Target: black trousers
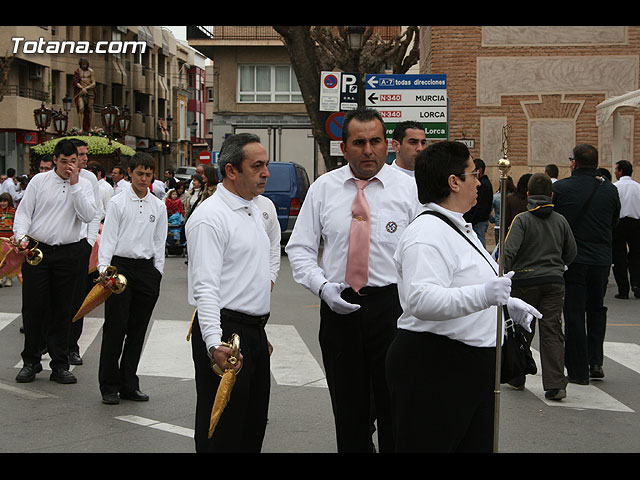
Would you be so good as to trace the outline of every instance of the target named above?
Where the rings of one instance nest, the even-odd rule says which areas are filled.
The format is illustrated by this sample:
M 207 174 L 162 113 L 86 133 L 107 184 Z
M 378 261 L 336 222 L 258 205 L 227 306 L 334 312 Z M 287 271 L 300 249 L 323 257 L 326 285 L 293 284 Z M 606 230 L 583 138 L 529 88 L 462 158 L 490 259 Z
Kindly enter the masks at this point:
M 321 302 L 319 339 L 335 423 L 338 453 L 372 452 L 371 430 L 372 420 L 376 420 L 380 452 L 394 452 L 389 394 L 385 369 L 385 361 L 387 350 L 394 338 L 397 330 L 397 320 L 402 313 L 396 284 L 385 287 L 377 288 L 366 287 L 360 291 L 367 295 L 359 295 L 349 288 L 343 291 L 342 296 L 347 302 L 361 305 L 360 309 L 348 315 L 334 313 L 325 302 Z
M 78 263 L 82 250 L 81 245 L 83 241 L 59 246 L 51 246 L 40 243 L 38 247 L 43 253 L 43 259 L 40 264 L 34 266 L 25 261 L 22 266 L 23 283 L 22 296 L 22 312 L 25 336 L 22 357 L 25 364 L 39 364 L 41 359 L 43 336 L 51 359 L 50 365 L 52 369 L 69 369 L 68 354 L 68 340 L 74 304 L 74 292 L 73 287 L 77 282 Z
M 153 259 L 146 260 L 132 259 L 114 256 L 111 264 L 127 278 L 127 285 L 124 291 L 118 294 L 113 294 L 105 301 L 105 315 L 98 373 L 99 386 L 102 394 L 123 392 L 130 393 L 140 389 L 137 369 L 142 351 L 147 328 L 158 297 L 162 275 L 153 265 Z
M 589 380 L 589 365 L 603 365 L 603 345 L 605 337 L 607 316 L 607 307 L 603 305 L 609 276 L 610 266 L 591 265 L 572 263 L 564 273 L 565 285 L 565 297 L 563 310 L 565 325 L 565 364 L 569 378 L 584 382 Z
M 619 224 L 613 229 L 613 272 L 616 283 L 618 287 L 618 293 L 624 295 L 628 295 L 630 288 L 640 287 L 640 220 L 628 217 L 620 218 Z
M 89 275 L 88 270 L 92 250 L 92 246 L 85 240 L 82 240 L 80 243 L 81 254 L 78 260 L 77 284 L 74 290 L 75 299 L 74 300 L 73 316 L 78 311 L 87 295 L 94 285 L 93 279 L 97 275 L 93 274 Z M 79 354 L 79 347 L 78 342 L 82 332 L 84 318 L 80 318 L 75 322 L 71 323 L 69 338 L 69 353 L 75 352 Z
M 387 373 L 391 395 L 396 452 L 439 452 L 490 453 L 493 448 L 495 400 L 494 389 L 496 348 L 473 347 L 447 337 L 430 333 L 420 333 L 400 329 L 388 352 L 387 363 Z
M 208 435 L 212 407 L 221 378 L 212 369 L 196 314 L 191 332 L 192 354 L 194 363 L 196 388 L 195 445 L 197 453 L 235 452 L 240 453 L 257 453 L 261 451 L 267 423 L 271 381 L 268 345 L 264 327 L 268 317 L 253 317 L 222 310 L 221 317 L 222 339 L 227 342 L 234 332 L 239 335 L 243 365 L 236 378 L 229 402 L 223 412 L 211 438 Z

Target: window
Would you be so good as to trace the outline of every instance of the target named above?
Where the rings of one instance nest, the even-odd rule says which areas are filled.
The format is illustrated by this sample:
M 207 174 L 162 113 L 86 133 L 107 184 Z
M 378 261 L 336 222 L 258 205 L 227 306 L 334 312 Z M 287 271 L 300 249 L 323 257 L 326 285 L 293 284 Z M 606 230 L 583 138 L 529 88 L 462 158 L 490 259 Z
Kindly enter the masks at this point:
M 299 86 L 293 70 L 290 65 L 240 65 L 238 72 L 238 83 L 239 87 L 238 102 L 243 103 L 301 103 L 303 101 Z

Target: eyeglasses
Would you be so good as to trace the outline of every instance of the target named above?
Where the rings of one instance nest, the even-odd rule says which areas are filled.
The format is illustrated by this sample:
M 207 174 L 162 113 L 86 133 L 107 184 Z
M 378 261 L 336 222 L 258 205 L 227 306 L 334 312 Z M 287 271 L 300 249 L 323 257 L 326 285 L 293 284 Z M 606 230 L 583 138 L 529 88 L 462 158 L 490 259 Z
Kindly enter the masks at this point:
M 479 172 L 478 170 L 475 170 L 471 172 L 468 172 L 456 175 L 456 176 L 461 177 L 463 177 L 467 175 L 471 175 L 476 177 L 477 178 L 478 178 Z

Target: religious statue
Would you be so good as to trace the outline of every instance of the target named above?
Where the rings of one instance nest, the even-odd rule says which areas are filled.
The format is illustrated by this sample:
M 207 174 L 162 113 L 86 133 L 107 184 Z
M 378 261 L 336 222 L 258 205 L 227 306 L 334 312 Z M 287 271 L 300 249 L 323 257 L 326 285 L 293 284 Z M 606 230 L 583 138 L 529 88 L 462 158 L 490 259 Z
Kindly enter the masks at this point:
M 79 61 L 79 68 L 75 70 L 73 79 L 74 95 L 74 100 L 78 115 L 80 127 L 82 131 L 87 132 L 91 129 L 94 101 L 96 94 L 94 72 L 89 66 L 89 60 L 85 57 L 81 57 Z

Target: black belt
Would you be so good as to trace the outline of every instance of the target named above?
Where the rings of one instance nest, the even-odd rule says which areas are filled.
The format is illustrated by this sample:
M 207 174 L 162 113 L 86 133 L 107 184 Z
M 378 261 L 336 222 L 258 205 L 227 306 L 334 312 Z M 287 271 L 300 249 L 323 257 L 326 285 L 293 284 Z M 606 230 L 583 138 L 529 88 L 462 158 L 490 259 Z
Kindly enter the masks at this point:
M 78 245 L 78 244 L 85 239 L 79 241 L 67 244 L 54 245 L 50 245 L 43 242 L 38 242 L 37 248 L 41 250 L 43 253 L 49 251 L 53 251 L 66 248 L 72 247 Z
M 118 256 L 114 255 L 112 258 L 112 263 L 115 259 L 116 262 L 128 263 L 133 264 L 146 264 L 150 263 L 153 264 L 153 258 L 149 259 L 140 258 L 140 259 L 125 257 Z
M 345 293 L 350 294 L 362 296 L 377 295 L 382 295 L 390 293 L 397 292 L 397 284 L 389 284 L 389 285 L 378 287 L 374 287 L 370 286 L 361 288 L 357 293 L 351 288 L 349 287 L 344 290 Z
M 235 311 L 224 308 L 220 310 L 221 318 L 225 317 L 226 319 L 230 320 L 235 321 L 242 324 L 249 325 L 264 327 L 269 319 L 270 313 L 264 314 L 266 315 L 257 316 Z

